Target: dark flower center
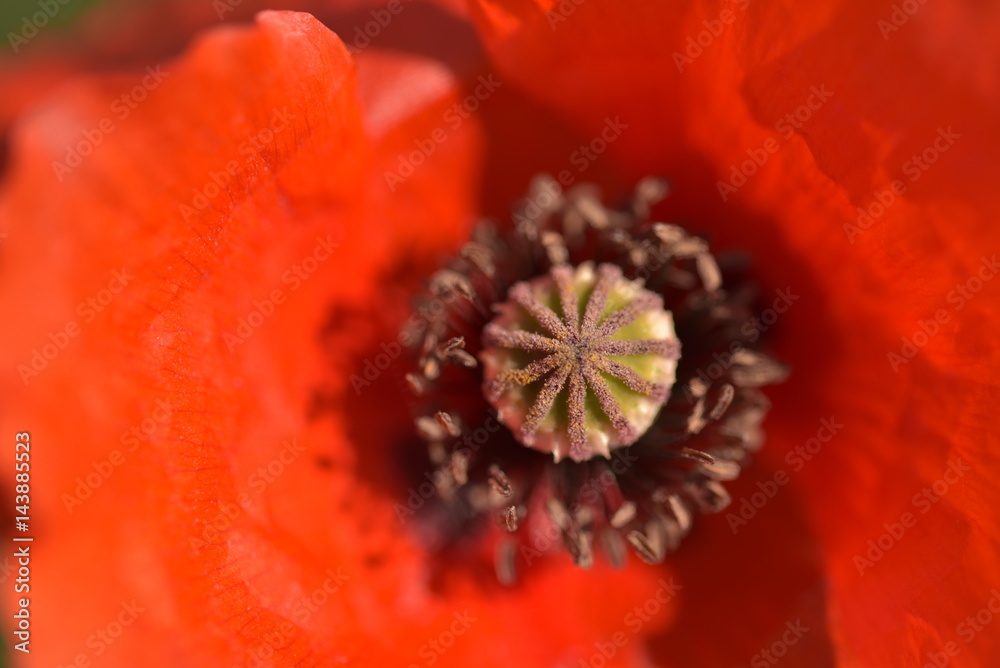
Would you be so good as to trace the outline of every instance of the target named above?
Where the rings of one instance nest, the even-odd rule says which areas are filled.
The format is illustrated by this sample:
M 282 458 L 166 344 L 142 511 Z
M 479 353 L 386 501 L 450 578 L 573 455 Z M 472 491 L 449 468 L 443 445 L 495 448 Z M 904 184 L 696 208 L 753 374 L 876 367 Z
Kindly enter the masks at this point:
M 730 502 L 721 482 L 737 477 L 763 439 L 759 428 L 769 403 L 757 387 L 784 379 L 786 369 L 753 348 L 761 336 L 750 324 L 752 292 L 738 265 L 711 255 L 707 243 L 679 227 L 649 220 L 653 205 L 666 194 L 665 184 L 652 178 L 642 181 L 629 201 L 614 209 L 603 206 L 592 186 L 579 186 L 565 193 L 549 177 L 537 177 L 527 198 L 515 207 L 513 227 L 482 223 L 454 261 L 431 277 L 428 292 L 416 304 L 419 313 L 433 315 L 414 319 L 401 339 L 414 343 L 416 368 L 407 377 L 417 405 L 416 431 L 427 444 L 427 457 L 440 500 L 437 512 L 425 514 L 436 543 L 457 541 L 475 532 L 475 526 L 497 521 L 509 536 L 495 546 L 498 577 L 512 582 L 522 556 L 539 551 L 521 526 L 542 521 L 557 526 L 563 544 L 580 567 L 591 565 L 597 545 L 614 566 L 623 565 L 628 544 L 642 560 L 655 563 L 677 547 L 698 512 L 718 512 Z

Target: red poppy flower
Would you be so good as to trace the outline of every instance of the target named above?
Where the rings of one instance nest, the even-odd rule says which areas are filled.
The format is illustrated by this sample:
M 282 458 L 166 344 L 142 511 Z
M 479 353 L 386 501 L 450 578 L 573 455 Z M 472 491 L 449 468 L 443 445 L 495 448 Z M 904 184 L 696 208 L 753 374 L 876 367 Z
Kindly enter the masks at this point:
M 20 515 L 17 483 L 30 485 L 28 543 L 11 543 L 4 594 L 13 613 L 30 616 L 30 665 L 528 665 L 532 666 L 765 665 L 990 666 L 1000 657 L 998 527 L 991 473 L 1000 470 L 991 414 L 998 404 L 996 205 L 996 106 L 995 9 L 956 2 L 861 7 L 850 3 L 768 4 L 549 2 L 480 0 L 465 14 L 435 9 L 420 40 L 348 52 L 349 26 L 338 36 L 306 13 L 265 12 L 251 26 L 211 29 L 159 70 L 79 78 L 20 118 L 11 138 L 0 204 L 5 237 L 0 285 L 5 438 L 30 441 L 29 482 L 8 478 L 9 513 Z M 767 443 L 728 490 L 734 502 L 721 514 L 700 517 L 680 549 L 656 567 L 632 559 L 619 571 L 600 558 L 586 571 L 561 552 L 546 552 L 509 587 L 495 582 L 489 534 L 468 535 L 460 548 L 440 552 L 395 510 L 421 472 L 408 466 L 413 428 L 403 357 L 393 345 L 424 280 L 462 247 L 476 218 L 502 216 L 540 171 L 564 184 L 597 183 L 609 197 L 627 193 L 648 174 L 668 176 L 673 192 L 652 214 L 710 238 L 714 249 L 746 251 L 764 304 L 755 326 L 793 371 L 787 382 L 768 390 Z M 144 97 L 124 114 L 120 97 L 140 88 Z M 416 7 L 388 3 L 392 24 Z M 20 575 L 15 551 L 27 545 L 30 561 Z

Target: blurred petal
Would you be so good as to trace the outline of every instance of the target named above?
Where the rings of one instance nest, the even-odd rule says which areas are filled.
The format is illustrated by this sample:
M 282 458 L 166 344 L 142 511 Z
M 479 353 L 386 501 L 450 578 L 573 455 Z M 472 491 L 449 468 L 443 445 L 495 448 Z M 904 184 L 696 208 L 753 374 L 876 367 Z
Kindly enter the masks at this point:
M 25 376 L 6 375 L 7 423 L 27 421 L 36 443 L 37 567 L 53 575 L 36 589 L 39 633 L 64 640 L 35 650 L 50 663 L 72 660 L 76 652 L 97 656 L 96 629 L 115 620 L 124 602 L 144 609 L 127 632 L 103 653 L 120 664 L 205 665 L 240 659 L 283 622 L 281 607 L 267 608 L 277 595 L 293 602 L 326 584 L 328 569 L 350 571 L 348 534 L 328 531 L 311 550 L 274 538 L 270 495 L 290 484 L 288 478 L 268 483 L 267 466 L 294 465 L 314 472 L 318 436 L 339 463 L 350 455 L 333 424 L 309 425 L 303 410 L 323 363 L 313 339 L 327 302 L 368 296 L 385 238 L 352 220 L 366 157 L 350 59 L 338 39 L 307 15 L 264 14 L 255 30 L 220 30 L 198 43 L 184 60 L 166 64 L 148 83 L 148 98 L 122 118 L 113 100 L 126 88 L 121 81 L 85 81 L 23 125 L 12 150 L 12 173 L 1 207 L 12 227 L 4 249 L 3 312 L 23 314 L 25 327 L 5 331 L 4 357 Z M 317 650 L 302 638 L 319 616 L 297 622 L 275 651 L 299 658 Z M 103 135 L 69 172 L 52 168 L 89 135 Z M 358 651 L 345 640 L 358 637 L 349 622 L 340 621 L 339 652 Z M 356 620 L 340 599 L 322 618 Z M 57 601 L 86 601 L 87 615 Z M 300 487 L 327 485 L 315 472 Z M 278 319 L 257 322 L 271 311 L 285 310 Z M 52 402 L 53 397 L 78 398 L 70 404 Z M 241 510 L 241 494 L 254 502 Z

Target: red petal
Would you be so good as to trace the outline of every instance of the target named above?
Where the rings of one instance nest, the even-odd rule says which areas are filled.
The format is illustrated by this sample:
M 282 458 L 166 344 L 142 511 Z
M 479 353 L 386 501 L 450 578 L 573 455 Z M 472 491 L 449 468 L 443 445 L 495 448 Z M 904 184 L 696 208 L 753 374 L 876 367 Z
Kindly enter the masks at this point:
M 469 95 L 449 74 L 436 93 L 417 98 L 409 114 L 377 115 L 379 89 L 367 89 L 368 127 L 380 139 L 367 146 L 353 100 L 351 64 L 339 42 L 308 16 L 264 13 L 255 30 L 220 30 L 202 41 L 123 118 L 116 117 L 79 163 L 67 154 L 96 129 L 131 80 L 87 80 L 34 116 L 17 134 L 8 188 L 0 206 L 12 227 L 0 311 L 19 314 L 24 326 L 5 333 L 2 348 L 11 367 L 23 365 L 26 382 L 8 375 L 9 429 L 30 428 L 36 445 L 37 568 L 54 574 L 34 592 L 39 635 L 63 639 L 35 650 L 40 661 L 59 662 L 97 655 L 100 631 L 132 603 L 143 610 L 101 655 L 121 665 L 217 665 L 267 656 L 275 665 L 328 665 L 346 658 L 356 665 L 389 665 L 422 660 L 428 644 L 454 628 L 454 613 L 467 611 L 477 620 L 438 665 L 466 665 L 486 653 L 506 663 L 545 664 L 594 652 L 593 640 L 619 625 L 636 599 L 659 587 L 652 569 L 600 576 L 538 564 L 525 587 L 503 592 L 476 568 L 459 570 L 431 588 L 428 558 L 396 520 L 397 489 L 385 457 L 410 421 L 393 377 L 357 396 L 350 375 L 393 342 L 406 296 L 384 289 L 377 277 L 410 278 L 464 238 L 475 199 L 483 127 L 473 115 L 454 127 L 442 119 Z M 426 82 L 428 64 L 365 53 L 366 74 L 398 85 L 401 72 Z M 444 126 L 448 137 L 402 184 L 386 180 L 415 145 Z M 492 97 L 491 122 L 511 128 L 538 117 L 516 95 Z M 293 118 L 256 147 L 239 148 L 286 105 Z M 342 245 L 306 279 L 296 277 L 329 234 Z M 104 291 L 115 270 L 135 275 L 120 295 Z M 556 590 L 570 600 L 603 598 L 602 610 L 568 609 Z M 44 356 L 69 321 L 79 325 L 51 361 Z M 542 125 L 521 138 L 528 143 L 548 133 Z M 620 651 L 618 663 L 644 651 L 636 646 Z M 232 159 L 235 175 L 215 193 Z M 29 371 L 36 348 L 40 374 Z M 58 607 L 67 597 L 86 604 Z
M 349 568 L 354 549 L 329 532 L 313 546 L 274 537 L 271 495 L 289 486 L 327 489 L 326 477 L 315 471 L 314 458 L 322 453 L 341 462 L 350 456 L 334 424 L 306 422 L 303 408 L 323 368 L 313 338 L 329 304 L 368 296 L 386 238 L 353 221 L 366 156 L 353 89 L 353 67 L 340 41 L 306 14 L 263 14 L 256 30 L 220 30 L 198 44 L 184 60 L 162 67 L 163 81 L 147 78 L 148 100 L 127 113 L 112 101 L 137 82 L 127 80 L 81 83 L 69 97 L 42 110 L 24 125 L 14 147 L 11 177 L 2 206 L 4 220 L 16 221 L 7 244 L 1 311 L 23 318 L 23 327 L 5 330 L 4 355 L 26 378 L 7 375 L 7 429 L 30 429 L 34 440 L 36 560 L 38 579 L 33 601 L 38 635 L 62 640 L 33 648 L 42 662 L 61 663 L 80 653 L 126 665 L 214 665 L 244 659 L 265 632 L 279 630 L 282 610 L 269 608 L 277 593 L 294 602 L 327 582 L 326 569 Z M 296 439 L 303 480 L 278 479 L 261 491 L 259 466 L 276 465 L 285 439 Z M 325 638 L 342 652 L 356 652 L 356 621 L 341 600 L 322 619 L 345 618 Z M 133 601 L 144 610 L 109 649 L 92 637 Z M 280 651 L 291 657 L 316 650 L 304 635 L 318 615 L 286 637 Z M 240 319 L 272 308 L 285 311 L 238 342 Z M 67 145 L 86 152 L 88 133 L 94 146 L 70 172 L 54 171 L 52 162 L 68 163 Z M 308 279 L 298 282 L 293 270 L 316 253 L 327 258 Z M 228 521 L 242 493 L 254 502 Z M 322 245 L 330 237 L 342 245 L 328 256 Z M 169 403 L 169 415 L 158 421 L 158 400 Z M 38 376 L 28 373 L 37 349 Z M 78 507 L 67 495 L 87 496 Z M 283 304 L 268 306 L 278 290 Z
M 996 656 L 1000 648 L 981 633 L 972 644 L 957 625 L 988 603 L 1000 574 L 994 491 L 988 483 L 998 464 L 986 418 L 997 404 L 998 352 L 990 334 L 999 323 L 991 257 L 1000 236 L 995 230 L 995 154 L 1000 144 L 995 122 L 998 91 L 980 54 L 994 31 L 985 10 L 948 2 L 926 7 L 884 40 L 877 23 L 896 8 L 816 3 L 811 6 L 642 4 L 636 11 L 621 12 L 611 3 L 483 2 L 476 3 L 476 17 L 502 74 L 596 138 L 609 116 L 630 124 L 601 159 L 668 176 L 677 189 L 663 213 L 704 224 L 722 244 L 752 251 L 767 305 L 786 289 L 800 298 L 773 325 L 775 350 L 796 368 L 790 382 L 774 391 L 765 466 L 752 469 L 733 510 L 780 468 L 793 482 L 758 512 L 736 539 L 755 542 L 738 553 L 781 562 L 774 572 L 794 574 L 773 582 L 772 610 L 747 623 L 744 610 L 759 606 L 767 568 L 744 581 L 734 573 L 722 605 L 705 593 L 680 616 L 680 625 L 658 645 L 659 655 L 684 665 L 699 661 L 744 662 L 779 638 L 784 624 L 815 611 L 824 573 L 833 586 L 807 642 L 788 649 L 789 655 L 819 666 L 832 660 L 822 637 L 833 639 L 837 656 L 848 664 L 915 665 L 953 640 L 969 661 Z M 907 511 L 920 520 L 867 575 L 860 576 L 854 559 Z M 959 460 L 975 464 L 940 502 L 924 510 L 917 496 Z M 899 178 L 907 190 L 859 237 L 859 205 L 867 208 Z M 809 463 L 795 449 L 812 446 L 825 418 L 845 426 Z M 922 171 L 912 156 L 933 148 L 938 165 Z M 711 640 L 720 626 L 744 632 L 725 645 Z M 951 66 L 940 54 L 960 48 L 966 67 Z M 733 542 L 718 538 L 719 561 L 731 554 Z M 802 504 L 807 516 L 792 523 L 791 504 Z M 912 357 L 902 338 L 924 344 Z M 699 582 L 705 572 L 693 566 L 686 576 Z M 695 558 L 687 544 L 678 559 Z M 799 112 L 798 127 L 783 118 Z M 951 142 L 948 126 L 963 136 Z

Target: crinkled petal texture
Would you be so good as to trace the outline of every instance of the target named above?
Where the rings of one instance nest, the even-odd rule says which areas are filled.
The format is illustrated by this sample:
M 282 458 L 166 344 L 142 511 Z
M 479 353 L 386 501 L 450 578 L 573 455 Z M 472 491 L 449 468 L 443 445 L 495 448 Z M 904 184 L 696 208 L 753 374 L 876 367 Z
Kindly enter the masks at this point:
M 354 65 L 340 40 L 307 14 L 263 13 L 252 28 L 220 28 L 197 41 L 185 56 L 142 78 L 80 80 L 18 126 L 0 208 L 6 229 L 0 309 L 20 324 L 3 329 L 3 430 L 31 432 L 34 554 L 31 609 L 39 642 L 31 650 L 39 666 L 91 661 L 120 666 L 328 665 L 551 665 L 569 647 L 584 646 L 616 622 L 662 575 L 652 570 L 593 575 L 561 566 L 543 569 L 522 587 L 503 591 L 481 567 L 448 569 L 432 582 L 432 559 L 401 526 L 393 504 L 407 496 L 394 477 L 393 446 L 410 428 L 397 375 L 359 397 L 344 369 L 363 369 L 370 350 L 392 349 L 405 300 L 388 277 L 413 277 L 467 235 L 481 170 L 482 126 L 467 111 L 435 148 L 434 159 L 400 183 L 386 176 L 465 99 L 464 84 L 419 59 L 401 68 L 388 56 L 367 63 L 372 76 L 406 76 L 426 92 L 409 110 L 395 108 L 384 91 L 365 93 L 367 107 L 382 109 L 381 122 L 362 118 Z M 146 99 L 132 108 L 115 102 L 136 84 L 148 87 Z M 617 658 L 627 666 L 643 647 L 635 643 Z M 566 601 L 600 601 L 600 610 Z
M 86 658 L 109 665 L 577 666 L 802 665 L 919 666 L 946 651 L 955 665 L 994 666 L 1000 642 L 984 621 L 1000 581 L 996 486 L 998 440 L 987 423 L 998 404 L 996 204 L 987 194 L 997 178 L 996 58 L 984 54 L 997 22 L 988 7 L 954 1 L 923 4 L 915 14 L 851 2 L 757 3 L 477 0 L 472 13 L 491 63 L 460 72 L 433 48 L 366 49 L 354 62 L 335 35 L 305 14 L 264 13 L 252 28 L 214 30 L 161 72 L 142 103 L 124 109 L 114 101 L 142 80 L 105 78 L 80 81 L 21 121 L 14 134 L 0 209 L 5 222 L 0 307 L 10 324 L 1 335 L 5 435 L 28 429 L 32 436 L 34 579 L 35 660 L 48 666 Z M 795 373 L 772 397 L 767 446 L 733 491 L 732 513 L 704 519 L 666 567 L 573 569 L 565 556 L 540 558 L 511 590 L 493 584 L 486 549 L 446 562 L 426 551 L 395 504 L 420 504 L 421 492 L 400 487 L 396 456 L 408 430 L 401 378 L 388 361 L 414 279 L 460 245 L 476 212 L 498 213 L 540 169 L 568 183 L 594 179 L 614 194 L 649 172 L 668 176 L 676 191 L 659 214 L 710 235 L 717 247 L 749 250 L 762 291 L 761 326 Z
M 997 514 L 998 437 L 989 420 L 998 408 L 1000 353 L 994 332 L 1000 323 L 995 184 L 1000 133 L 997 126 L 996 37 L 1000 29 L 996 8 L 973 2 L 905 3 L 631 3 L 627 11 L 609 0 L 572 3 L 478 0 L 474 14 L 501 74 L 596 139 L 612 118 L 628 125 L 606 152 L 635 178 L 648 170 L 669 176 L 677 188 L 668 214 L 702 223 L 723 247 L 737 246 L 752 252 L 763 289 L 762 325 L 772 331 L 774 349 L 795 368 L 790 382 L 775 391 L 763 461 L 740 485 L 726 527 L 712 526 L 702 535 L 716 551 L 692 542 L 678 556 L 680 569 L 691 560 L 692 581 L 679 624 L 653 641 L 654 655 L 666 665 L 733 665 L 782 657 L 796 665 L 915 666 L 944 657 L 961 666 L 994 666 L 1000 658 L 1000 636 L 983 626 L 1000 607 L 1000 530 Z M 802 567 L 756 569 L 752 564 L 787 559 L 803 564 L 816 550 L 822 576 L 808 583 Z M 790 508 L 807 530 L 805 549 L 788 537 L 798 525 L 778 526 Z M 780 471 L 791 478 L 770 500 L 758 495 Z M 784 634 L 800 621 L 808 632 Z

